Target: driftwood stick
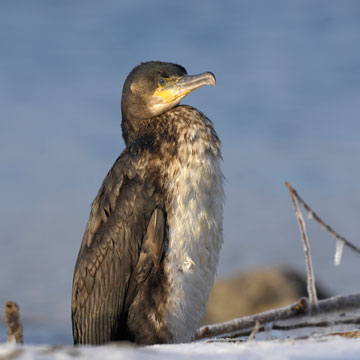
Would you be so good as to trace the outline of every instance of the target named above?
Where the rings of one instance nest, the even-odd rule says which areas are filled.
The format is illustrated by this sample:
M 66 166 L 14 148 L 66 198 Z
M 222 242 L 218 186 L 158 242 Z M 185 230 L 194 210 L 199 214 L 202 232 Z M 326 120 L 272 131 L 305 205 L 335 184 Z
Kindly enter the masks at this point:
M 11 301 L 7 301 L 4 307 L 5 317 L 5 321 L 7 329 L 7 342 L 13 342 L 23 344 L 23 330 L 20 318 L 19 307 L 15 302 Z
M 310 206 L 304 201 L 296 191 L 296 190 L 292 188 L 293 193 L 296 198 L 298 201 L 305 209 L 320 225 L 322 227 L 328 231 L 335 239 L 343 241 L 345 245 L 352 249 L 354 251 L 360 254 L 360 249 L 342 236 L 337 233 L 332 227 L 328 225 L 318 216 L 316 212 L 312 210 Z
M 319 310 L 323 312 L 326 312 L 340 310 L 356 308 L 359 308 L 360 300 L 360 294 L 352 294 L 348 295 L 343 295 L 331 297 L 327 299 L 321 300 L 319 302 Z
M 304 297 L 297 302 L 291 305 L 277 309 L 253 315 L 235 319 L 225 322 L 201 327 L 196 333 L 193 340 L 198 340 L 217 336 L 224 337 L 228 336 L 240 331 L 251 328 L 252 329 L 255 327 L 257 322 L 261 325 L 273 321 L 287 319 L 305 313 L 307 306 L 307 302 Z
M 313 310 L 318 310 L 318 300 L 315 285 L 315 279 L 313 271 L 309 241 L 306 232 L 305 222 L 303 218 L 302 214 L 297 204 L 294 193 L 294 190 L 290 184 L 290 183 L 286 182 L 287 187 L 294 207 L 295 213 L 297 217 L 300 229 L 305 255 L 305 259 L 307 270 L 307 289 L 310 302 Z
M 249 334 L 256 325 L 257 320 L 260 327 L 261 327 L 270 322 L 281 320 L 290 319 L 298 316 L 305 315 L 308 307 L 306 299 L 302 298 L 297 302 L 291 305 L 281 308 L 272 310 L 254 315 L 244 317 L 221 323 L 201 327 L 196 333 L 193 340 L 209 339 L 214 337 L 219 338 L 234 337 L 238 333 L 244 332 L 247 329 Z M 352 295 L 338 296 L 318 301 L 319 311 L 324 312 L 324 313 L 339 310 L 346 310 L 359 307 L 360 299 L 360 294 L 354 294 Z

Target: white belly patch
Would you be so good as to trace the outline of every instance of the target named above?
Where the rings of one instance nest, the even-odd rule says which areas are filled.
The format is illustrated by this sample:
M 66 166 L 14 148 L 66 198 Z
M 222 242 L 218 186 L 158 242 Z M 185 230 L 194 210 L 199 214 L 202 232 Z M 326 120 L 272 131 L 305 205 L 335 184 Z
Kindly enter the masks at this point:
M 167 306 L 167 323 L 174 337 L 174 342 L 189 342 L 196 331 L 204 314 L 208 297 L 214 278 L 219 258 L 220 249 L 223 241 L 222 228 L 222 215 L 224 196 L 222 184 L 223 178 L 220 167 L 220 158 L 212 152 L 198 147 L 195 155 L 193 149 L 194 143 L 191 148 L 186 144 L 182 144 L 179 151 L 182 161 L 172 165 L 168 170 L 169 178 L 173 179 L 169 184 L 169 191 L 171 195 L 168 212 L 169 238 L 169 246 L 165 266 L 165 270 L 169 277 L 170 289 L 169 300 Z

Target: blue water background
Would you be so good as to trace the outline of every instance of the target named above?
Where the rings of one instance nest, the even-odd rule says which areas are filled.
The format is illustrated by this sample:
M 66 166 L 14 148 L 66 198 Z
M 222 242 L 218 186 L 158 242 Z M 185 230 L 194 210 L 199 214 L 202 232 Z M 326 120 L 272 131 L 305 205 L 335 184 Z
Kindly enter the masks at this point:
M 325 220 L 348 239 L 359 244 L 360 188 L 359 184 L 360 124 L 360 3 L 356 1 L 275 0 L 271 1 L 114 1 L 73 0 L 55 1 L 2 0 L 0 7 L 0 307 L 11 298 L 19 303 L 24 321 L 26 343 L 71 343 L 70 302 L 73 267 L 93 199 L 104 176 L 124 147 L 120 129 L 120 100 L 123 81 L 134 65 L 147 60 L 172 61 L 184 65 L 190 74 L 211 71 L 217 76 L 217 88 L 205 87 L 188 96 L 183 102 L 197 107 L 213 120 L 223 144 L 226 202 L 224 217 L 225 240 L 218 273 L 222 277 L 261 266 L 286 265 L 304 271 L 303 253 L 297 222 L 284 183 L 287 179 Z M 334 294 L 360 291 L 358 278 L 360 258 L 346 249 L 341 267 L 333 267 L 334 240 L 314 223 L 308 222 L 316 278 Z M 5 329 L 0 327 L 0 342 L 5 340 Z

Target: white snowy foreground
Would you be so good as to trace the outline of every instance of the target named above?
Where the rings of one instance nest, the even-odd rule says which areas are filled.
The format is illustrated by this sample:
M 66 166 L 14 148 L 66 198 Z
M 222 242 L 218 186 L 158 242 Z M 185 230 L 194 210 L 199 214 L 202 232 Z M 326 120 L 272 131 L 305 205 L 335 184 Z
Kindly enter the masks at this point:
M 342 359 L 360 359 L 360 340 L 336 337 L 329 338 L 315 338 L 306 340 L 274 341 L 261 341 L 230 343 L 204 343 L 206 342 L 174 345 L 159 345 L 143 347 L 134 347 L 130 345 L 117 346 L 113 345 L 98 347 L 79 347 L 65 346 L 27 345 L 21 346 L 10 344 L 0 344 L 0 359 L 25 360 L 37 359 L 41 360 L 50 359 L 94 359 L 109 360 L 113 359 L 120 360 L 138 360 L 142 359 L 151 360 L 171 359 L 169 360 L 184 359 L 208 360 L 217 359 L 243 359 L 250 360 L 261 359 L 272 360 L 279 359 L 283 360 L 290 359 Z

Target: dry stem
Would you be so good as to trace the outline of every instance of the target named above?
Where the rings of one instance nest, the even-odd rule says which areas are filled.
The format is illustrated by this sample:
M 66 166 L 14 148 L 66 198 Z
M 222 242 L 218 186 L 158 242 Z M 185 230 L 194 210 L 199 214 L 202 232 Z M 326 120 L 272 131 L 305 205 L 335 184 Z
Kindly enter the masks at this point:
M 248 336 L 255 326 L 257 321 L 259 322 L 259 326 L 266 323 L 274 321 L 288 319 L 305 312 L 307 308 L 307 302 L 304 297 L 294 304 L 281 308 L 253 315 L 235 319 L 225 322 L 201 327 L 196 333 L 193 340 L 198 340 L 206 338 L 216 337 L 232 337 L 242 335 L 244 330 L 248 330 Z
M 4 307 L 5 317 L 5 321 L 7 328 L 7 342 L 14 342 L 22 344 L 23 342 L 23 332 L 18 305 L 12 301 L 7 301 Z
M 343 241 L 345 245 L 352 249 L 354 251 L 360 254 L 360 249 L 349 241 L 340 235 L 330 226 L 325 223 L 310 207 L 300 196 L 296 191 L 296 190 L 292 188 L 292 191 L 294 195 L 299 202 L 305 209 L 308 213 L 310 213 L 315 220 L 332 235 L 335 239 Z
M 287 187 L 293 204 L 298 221 L 300 229 L 305 254 L 305 258 L 307 269 L 307 287 L 309 299 L 312 306 L 312 309 L 317 310 L 318 308 L 318 302 L 315 285 L 315 280 L 314 276 L 312 263 L 311 258 L 310 246 L 306 232 L 305 223 L 301 212 L 297 204 L 294 194 L 294 190 L 291 186 L 290 183 L 286 182 Z
M 252 341 L 255 337 L 255 335 L 259 332 L 260 326 L 260 324 L 258 320 L 257 320 L 255 324 L 255 326 L 253 330 L 251 331 L 248 341 Z
M 239 336 L 250 335 L 256 324 L 258 322 L 260 328 L 267 324 L 280 320 L 291 319 L 305 314 L 307 309 L 307 300 L 303 298 L 297 302 L 288 306 L 249 316 L 244 317 L 221 323 L 203 326 L 195 333 L 194 340 L 208 339 L 216 337 L 217 339 L 224 338 L 233 338 Z M 324 313 L 334 311 L 343 311 L 358 308 L 360 301 L 360 294 L 354 294 L 352 295 L 338 296 L 319 301 L 319 310 Z

